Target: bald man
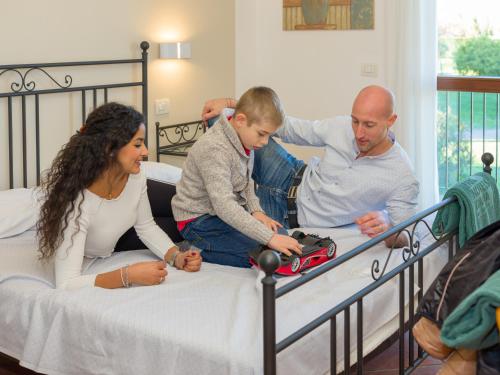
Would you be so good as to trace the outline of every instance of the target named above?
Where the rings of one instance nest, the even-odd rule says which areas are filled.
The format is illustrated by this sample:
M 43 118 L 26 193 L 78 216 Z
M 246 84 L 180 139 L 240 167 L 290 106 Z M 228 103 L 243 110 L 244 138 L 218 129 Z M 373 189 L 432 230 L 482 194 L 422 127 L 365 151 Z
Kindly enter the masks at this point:
M 303 227 L 333 227 L 356 223 L 364 234 L 374 237 L 415 214 L 419 187 L 407 154 L 396 141 L 391 129 L 398 117 L 394 112 L 394 95 L 388 90 L 380 86 L 369 86 L 362 89 L 355 98 L 350 116 L 341 116 L 315 121 L 304 120 L 287 116 L 285 122 L 275 135 L 287 143 L 310 146 L 325 147 L 323 158 L 313 157 L 307 165 L 290 154 L 272 139 L 264 148 L 255 151 L 254 166 L 252 176 L 258 187 L 256 192 L 267 215 L 283 224 L 286 228 Z M 204 121 L 221 113 L 229 115 L 231 110 L 221 108 L 235 106 L 233 99 L 215 99 L 206 103 L 202 114 Z M 392 236 L 385 241 L 386 245 L 399 247 L 407 244 L 406 238 Z

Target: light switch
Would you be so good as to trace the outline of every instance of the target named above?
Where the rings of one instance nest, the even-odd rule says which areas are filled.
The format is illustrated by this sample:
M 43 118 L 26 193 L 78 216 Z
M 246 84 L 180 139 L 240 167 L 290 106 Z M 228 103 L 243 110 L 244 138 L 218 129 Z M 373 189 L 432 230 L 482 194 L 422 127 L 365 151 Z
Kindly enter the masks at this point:
M 361 65 L 361 76 L 372 77 L 377 77 L 378 75 L 378 65 L 373 63 L 365 63 Z
M 159 99 L 155 100 L 155 114 L 158 115 L 164 115 L 169 113 L 170 111 L 170 99 L 166 98 L 162 98 L 164 99 Z

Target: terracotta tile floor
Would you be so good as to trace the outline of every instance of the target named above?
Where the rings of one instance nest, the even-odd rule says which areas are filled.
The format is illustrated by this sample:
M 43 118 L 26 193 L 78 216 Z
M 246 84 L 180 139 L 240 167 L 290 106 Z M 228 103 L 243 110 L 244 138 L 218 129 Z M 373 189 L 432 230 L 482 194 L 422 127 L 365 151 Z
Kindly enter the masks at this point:
M 370 375 L 398 375 L 398 351 L 399 353 L 398 341 L 389 348 L 377 356 L 364 363 L 364 373 Z M 0 353 L 0 375 L 36 375 L 36 373 L 18 365 L 17 361 Z M 441 361 L 428 357 L 420 367 L 411 374 L 416 375 L 435 375 L 439 370 Z
M 399 342 L 395 342 L 393 345 L 377 356 L 364 363 L 364 374 L 379 375 L 397 375 L 399 367 Z M 441 366 L 441 361 L 428 356 L 424 361 L 412 374 L 417 375 L 436 375 Z M 405 349 L 407 353 L 408 350 L 408 339 L 406 336 Z

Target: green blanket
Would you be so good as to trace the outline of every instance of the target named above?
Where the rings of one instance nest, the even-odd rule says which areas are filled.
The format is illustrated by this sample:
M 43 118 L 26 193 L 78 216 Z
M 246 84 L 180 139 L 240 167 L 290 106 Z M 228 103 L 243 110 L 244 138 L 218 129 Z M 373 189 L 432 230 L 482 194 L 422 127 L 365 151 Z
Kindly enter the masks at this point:
M 452 231 L 458 228 L 458 236 L 460 248 L 464 245 L 465 241 L 471 237 L 480 230 L 490 224 L 500 219 L 500 199 L 495 179 L 487 173 L 481 172 L 467 178 L 447 190 L 443 199 L 455 196 L 459 200 L 440 209 L 433 224 L 432 230 L 438 236 Z
M 441 339 L 443 343 L 452 348 L 457 348 L 480 349 L 487 348 L 500 342 L 499 332 L 496 323 L 496 308 L 500 306 L 500 271 L 497 271 L 482 285 L 461 302 L 445 320 L 441 329 Z

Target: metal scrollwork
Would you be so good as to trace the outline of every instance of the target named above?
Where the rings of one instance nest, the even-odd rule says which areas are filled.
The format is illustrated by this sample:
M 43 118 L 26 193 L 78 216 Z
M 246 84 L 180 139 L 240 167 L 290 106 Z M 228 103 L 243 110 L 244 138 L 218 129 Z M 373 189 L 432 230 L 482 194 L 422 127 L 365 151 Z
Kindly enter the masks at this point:
M 382 271 L 380 271 L 380 263 L 377 259 L 373 261 L 371 269 L 371 273 L 372 277 L 375 281 L 379 279 L 383 276 L 385 272 L 392 254 L 395 248 L 394 244 L 391 248 L 389 253 L 385 261 Z M 397 233 L 395 241 L 396 243 L 402 234 L 402 233 L 406 233 L 410 238 L 410 247 L 403 248 L 403 259 L 405 258 L 405 254 L 411 252 L 412 244 L 411 233 L 406 229 L 405 229 Z M 409 256 L 408 257 L 409 260 Z
M 15 92 L 19 92 L 22 88 L 24 85 L 24 78 L 21 72 L 15 69 L 6 69 L 0 72 L 0 76 L 7 72 L 11 71 L 16 73 L 18 74 L 21 81 L 21 83 L 16 82 L 12 82 L 10 86 L 12 91 Z
M 13 81 L 10 86 L 12 91 L 16 93 L 20 92 L 24 89 L 26 91 L 30 92 L 34 91 L 36 87 L 36 83 L 32 80 L 28 81 L 28 75 L 33 71 L 39 71 L 43 73 L 56 85 L 60 88 L 69 88 L 72 84 L 72 78 L 70 75 L 66 74 L 64 78 L 64 84 L 60 83 L 44 69 L 36 67 L 34 67 L 25 71 L 24 73 L 17 69 L 6 69 L 0 72 L 0 76 L 9 71 L 16 73 L 19 76 L 20 82 Z
M 446 233 L 443 233 L 439 236 L 435 236 L 431 228 L 427 222 L 423 219 L 418 219 L 414 224 L 412 230 L 404 229 L 396 234 L 396 243 L 402 233 L 406 233 L 409 239 L 409 246 L 403 247 L 402 252 L 402 258 L 405 263 L 409 261 L 413 257 L 417 256 L 420 250 L 421 243 L 417 236 L 416 230 L 419 224 L 423 223 L 436 242 Z M 373 280 L 377 281 L 384 275 L 388 265 L 389 261 L 394 250 L 394 244 L 390 250 L 388 255 L 384 263 L 382 270 L 380 272 L 380 263 L 378 259 L 375 259 L 372 263 L 371 269 L 371 273 Z
M 174 146 L 182 143 L 194 141 L 197 137 L 198 133 L 204 131 L 204 126 L 202 122 L 191 124 L 183 124 L 175 125 L 171 127 L 166 127 L 159 130 L 159 136 L 166 139 L 170 145 Z M 196 126 L 189 126 L 194 125 Z

